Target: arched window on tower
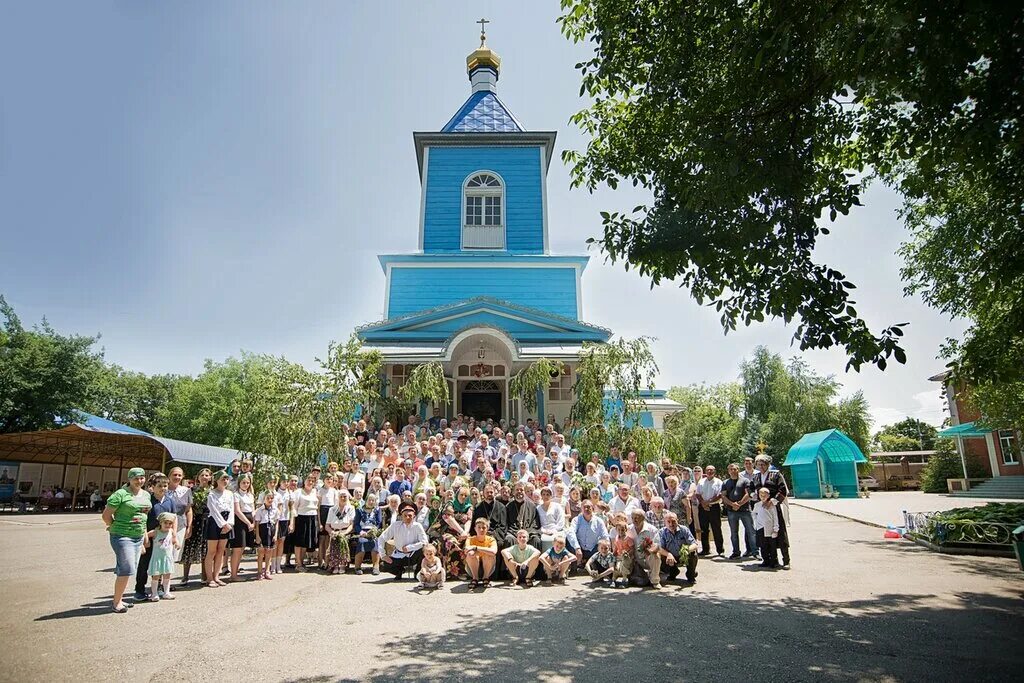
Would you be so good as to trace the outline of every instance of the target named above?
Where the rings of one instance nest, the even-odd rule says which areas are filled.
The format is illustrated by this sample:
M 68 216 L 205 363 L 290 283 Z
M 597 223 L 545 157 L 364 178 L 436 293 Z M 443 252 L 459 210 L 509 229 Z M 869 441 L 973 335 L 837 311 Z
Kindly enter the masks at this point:
M 464 185 L 464 216 L 462 238 L 462 249 L 505 249 L 504 211 L 504 186 L 500 178 L 496 174 L 489 172 L 478 172 L 469 176 Z

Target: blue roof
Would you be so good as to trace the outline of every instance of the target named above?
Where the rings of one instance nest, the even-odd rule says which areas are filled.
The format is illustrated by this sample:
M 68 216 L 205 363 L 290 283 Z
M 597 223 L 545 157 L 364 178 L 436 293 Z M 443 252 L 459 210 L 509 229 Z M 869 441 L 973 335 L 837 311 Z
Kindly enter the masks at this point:
M 472 94 L 447 124 L 442 128 L 442 132 L 471 132 L 492 133 L 525 132 L 525 129 L 499 98 L 492 91 L 479 91 Z
M 170 460 L 184 463 L 226 466 L 234 459 L 243 457 L 245 453 L 235 449 L 199 444 L 158 436 L 82 411 L 76 411 L 78 418 L 77 425 L 91 431 L 128 434 L 146 437 L 161 444 L 167 451 Z
M 141 430 L 94 415 L 79 410 L 76 412 L 79 418 L 77 424 L 89 429 L 99 431 L 116 432 L 149 436 L 150 434 Z
M 862 454 L 858 446 L 846 435 L 837 429 L 831 429 L 818 432 L 805 434 L 798 442 L 791 447 L 784 462 L 784 466 L 804 465 L 814 463 L 819 456 L 826 462 L 866 462 L 867 458 Z

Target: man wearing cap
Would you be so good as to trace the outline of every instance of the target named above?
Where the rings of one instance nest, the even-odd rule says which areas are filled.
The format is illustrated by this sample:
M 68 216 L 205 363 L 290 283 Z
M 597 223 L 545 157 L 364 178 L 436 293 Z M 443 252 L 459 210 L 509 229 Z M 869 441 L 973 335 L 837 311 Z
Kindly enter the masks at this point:
M 409 567 L 417 568 L 422 560 L 422 549 L 428 541 L 427 535 L 421 524 L 415 521 L 417 511 L 416 504 L 405 502 L 399 506 L 399 515 L 377 539 L 377 548 L 381 559 L 385 564 L 384 570 L 394 574 L 396 580 L 401 580 L 404 571 Z

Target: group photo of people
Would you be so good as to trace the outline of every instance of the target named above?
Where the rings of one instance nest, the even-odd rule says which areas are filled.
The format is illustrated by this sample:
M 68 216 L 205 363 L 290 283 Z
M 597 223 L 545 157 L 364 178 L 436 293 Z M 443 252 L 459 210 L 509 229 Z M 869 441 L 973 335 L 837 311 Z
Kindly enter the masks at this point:
M 344 453 L 299 474 L 258 469 L 250 459 L 234 460 L 223 470 L 200 469 L 189 480 L 183 467 L 171 467 L 167 473 L 130 469 L 127 483 L 108 497 L 102 513 L 115 557 L 113 611 L 123 613 L 136 603 L 175 599 L 174 578 L 181 587 L 197 581 L 214 590 L 238 581 L 274 581 L 291 572 L 392 574 L 395 581 L 415 580 L 417 590 L 440 590 L 452 581 L 466 581 L 471 591 L 499 582 L 516 589 L 564 582 L 575 575 L 595 586 L 660 588 L 668 582 L 696 583 L 700 557 L 753 563 L 764 571 L 790 567 L 787 480 L 768 455 L 739 458 L 720 474 L 715 467 L 677 463 L 668 456 L 641 464 L 636 453 L 611 446 L 606 453 L 581 454 L 571 445 L 572 425 L 561 426 L 552 418 L 542 427 L 530 420 L 521 425 L 457 416 L 450 422 L 436 415 L 425 422 L 412 415 L 401 430 L 360 420 L 349 426 Z M 727 556 L 723 519 L 730 535 Z

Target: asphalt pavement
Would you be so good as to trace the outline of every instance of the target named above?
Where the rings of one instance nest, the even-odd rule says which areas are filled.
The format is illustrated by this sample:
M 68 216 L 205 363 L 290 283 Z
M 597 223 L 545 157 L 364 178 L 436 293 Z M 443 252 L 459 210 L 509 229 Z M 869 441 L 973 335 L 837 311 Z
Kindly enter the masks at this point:
M 701 559 L 696 586 L 674 585 L 658 590 L 594 588 L 580 577 L 561 585 L 516 590 L 498 585 L 471 593 L 463 582 L 451 582 L 441 591 L 417 593 L 412 582 L 395 583 L 389 576 L 286 574 L 271 581 L 249 581 L 217 589 L 195 587 L 179 590 L 175 601 L 138 605 L 122 616 L 109 611 L 113 557 L 98 515 L 0 515 L 0 633 L 0 681 L 107 680 L 413 681 L 630 680 L 867 680 L 890 681 L 1017 680 L 1024 663 L 1024 575 L 1010 559 L 944 556 L 900 540 L 884 541 L 881 530 L 808 509 L 792 507 L 791 529 L 793 565 L 789 571 L 756 571 L 750 562 Z

